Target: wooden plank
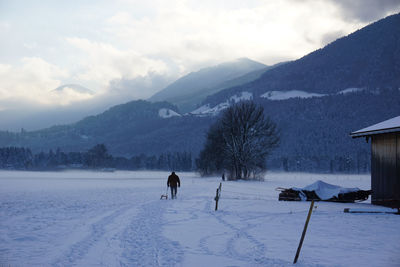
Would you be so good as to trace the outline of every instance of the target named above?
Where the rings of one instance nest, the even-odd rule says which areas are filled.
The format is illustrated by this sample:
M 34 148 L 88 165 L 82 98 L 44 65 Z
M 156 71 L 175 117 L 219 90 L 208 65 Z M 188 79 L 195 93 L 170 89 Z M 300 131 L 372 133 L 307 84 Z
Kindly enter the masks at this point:
M 396 172 L 395 168 L 396 154 L 396 137 L 392 134 L 383 134 L 384 141 L 382 149 L 383 155 L 383 167 L 382 165 L 383 171 L 383 199 L 394 199 L 393 190 L 394 190 L 393 186 L 395 178 Z
M 372 203 L 375 203 L 378 198 L 379 200 L 380 194 L 380 183 L 381 179 L 380 168 L 379 169 L 380 163 L 380 158 L 379 156 L 380 154 L 378 150 L 381 139 L 377 136 L 372 136 L 371 141 L 371 188 L 372 192 L 371 197 Z
M 387 209 L 382 208 L 370 209 L 355 209 L 345 208 L 344 211 L 344 213 L 377 213 L 394 214 L 400 214 L 400 213 L 399 209 L 393 209 L 385 208 Z

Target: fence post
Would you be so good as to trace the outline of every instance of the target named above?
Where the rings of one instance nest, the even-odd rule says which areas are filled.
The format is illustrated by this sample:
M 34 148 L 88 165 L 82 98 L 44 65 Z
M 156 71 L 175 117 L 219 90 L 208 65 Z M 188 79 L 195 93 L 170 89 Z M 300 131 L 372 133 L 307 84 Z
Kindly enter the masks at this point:
M 304 239 L 307 229 L 308 225 L 311 215 L 314 204 L 314 200 L 311 201 L 313 202 L 311 202 L 307 218 L 305 224 L 300 241 L 295 257 L 293 264 L 295 264 L 297 262 L 301 249 Z
M 221 182 L 220 184 L 216 191 L 216 195 L 215 200 L 216 202 L 215 207 L 215 211 L 219 210 L 218 209 L 218 202 L 220 197 L 222 184 Z

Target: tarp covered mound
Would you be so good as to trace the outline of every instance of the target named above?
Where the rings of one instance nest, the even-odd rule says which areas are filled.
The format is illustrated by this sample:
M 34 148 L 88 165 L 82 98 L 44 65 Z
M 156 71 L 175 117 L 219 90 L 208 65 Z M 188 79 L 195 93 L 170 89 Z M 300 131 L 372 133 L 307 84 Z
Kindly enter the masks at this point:
M 325 182 L 319 180 L 314 183 L 302 188 L 298 188 L 294 187 L 289 189 L 282 188 L 278 188 L 281 192 L 279 195 L 279 200 L 294 201 L 309 201 L 314 200 L 318 201 L 322 200 L 323 201 L 346 202 L 362 201 L 366 200 L 371 193 L 371 190 L 361 190 L 358 188 L 345 188 L 340 186 L 329 184 Z

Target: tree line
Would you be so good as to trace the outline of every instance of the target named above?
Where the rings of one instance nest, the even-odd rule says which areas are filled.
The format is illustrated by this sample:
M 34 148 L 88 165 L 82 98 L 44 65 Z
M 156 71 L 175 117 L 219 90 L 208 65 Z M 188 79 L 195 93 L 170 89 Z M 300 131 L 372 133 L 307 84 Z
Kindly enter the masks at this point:
M 46 152 L 42 152 L 35 154 L 28 148 L 18 147 L 6 147 L 0 148 L 0 169 L 23 170 L 48 170 L 71 169 L 109 169 L 132 170 L 139 170 L 143 169 L 150 170 L 164 170 L 187 171 L 193 170 L 193 162 L 191 153 L 187 152 L 173 152 L 150 156 L 142 154 L 128 158 L 119 156 L 115 157 L 109 154 L 105 144 L 98 144 L 85 152 L 64 152 L 59 149 Z
M 311 156 L 308 157 L 304 156 L 295 155 L 288 157 L 276 157 L 268 159 L 267 163 L 276 170 L 288 172 L 304 172 L 327 173 L 369 173 L 371 169 L 370 153 L 364 151 L 346 156 L 339 155 L 319 156 L 321 157 Z

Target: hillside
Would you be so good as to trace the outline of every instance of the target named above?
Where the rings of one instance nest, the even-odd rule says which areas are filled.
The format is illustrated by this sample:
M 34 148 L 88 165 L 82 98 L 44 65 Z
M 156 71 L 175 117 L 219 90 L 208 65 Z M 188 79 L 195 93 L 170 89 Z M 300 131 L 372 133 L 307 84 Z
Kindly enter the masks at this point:
M 316 97 L 305 99 L 296 98 L 280 101 L 273 101 L 260 99 L 259 103 L 264 106 L 265 113 L 270 116 L 276 121 L 281 131 L 281 146 L 274 151 L 269 160 L 270 168 L 292 171 L 314 171 L 367 172 L 370 168 L 370 143 L 366 143 L 365 139 L 353 139 L 349 137 L 349 133 L 373 124 L 399 115 L 400 99 L 400 90 L 386 90 L 378 94 L 367 92 L 359 92 L 345 95 L 341 94 L 322 97 Z
M 56 126 L 36 131 L 23 131 L 19 133 L 5 132 L 0 132 L 0 147 L 10 146 L 29 147 L 34 152 L 46 151 L 59 148 L 66 152 L 73 151 L 85 151 L 97 144 L 104 143 L 113 155 L 129 156 L 142 154 L 157 155 L 166 152 L 189 151 L 199 151 L 202 145 L 204 134 L 213 118 L 199 118 L 188 116 L 183 117 L 177 113 L 177 107 L 165 102 L 150 103 L 141 99 L 116 106 L 98 115 L 88 117 L 73 124 Z
M 231 62 L 227 62 L 211 67 L 200 69 L 199 71 L 190 73 L 179 79 L 151 97 L 148 101 L 167 101 L 178 106 L 183 113 L 190 111 L 196 108 L 206 97 L 226 88 L 236 85 L 238 85 L 252 81 L 260 77 L 262 73 L 268 69 L 268 67 L 255 61 L 246 58 L 242 58 Z
M 226 89 L 207 98 L 196 112 L 201 116 L 217 116 L 232 99 L 245 95 L 264 106 L 266 113 L 276 121 L 281 130 L 282 135 L 281 146 L 270 156 L 269 167 L 294 171 L 298 170 L 317 171 L 369 171 L 369 145 L 359 140 L 353 140 L 347 136 L 352 131 L 399 115 L 400 99 L 400 29 L 400 13 L 383 19 L 338 40 L 298 60 L 279 66 L 264 73 L 258 80 L 242 85 Z
M 348 134 L 353 131 L 398 115 L 398 108 L 400 104 L 400 90 L 386 90 L 377 95 L 370 92 L 360 92 L 308 98 L 293 98 L 277 101 L 260 98 L 255 101 L 264 106 L 265 113 L 276 122 L 281 133 L 281 146 L 270 155 L 268 163 L 268 168 L 290 171 L 338 172 L 367 172 L 370 167 L 369 157 L 370 145 L 362 139 L 351 139 Z M 0 146 L 17 146 L 30 147 L 35 153 L 52 149 L 60 148 L 64 151 L 85 151 L 99 143 L 104 143 L 112 154 L 116 156 L 153 155 L 169 152 L 188 151 L 195 157 L 202 148 L 208 128 L 216 116 L 205 116 L 201 117 L 190 115 L 182 116 L 176 112 L 176 107 L 165 102 L 151 103 L 144 101 L 135 101 L 112 108 L 101 114 L 87 118 L 75 124 L 54 127 L 38 131 L 16 133 L 0 132 Z

